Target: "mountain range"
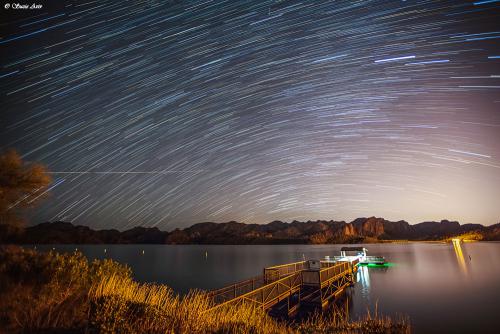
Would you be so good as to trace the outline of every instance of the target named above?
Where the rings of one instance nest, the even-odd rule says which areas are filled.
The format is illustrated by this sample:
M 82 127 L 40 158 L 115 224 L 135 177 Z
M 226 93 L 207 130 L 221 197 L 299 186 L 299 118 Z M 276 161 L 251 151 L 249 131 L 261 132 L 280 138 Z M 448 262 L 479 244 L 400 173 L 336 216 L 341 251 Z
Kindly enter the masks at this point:
M 104 230 L 94 230 L 86 226 L 75 225 L 67 222 L 48 222 L 26 228 L 16 235 L 7 237 L 0 232 L 0 242 L 20 243 L 53 244 L 126 244 L 136 243 L 153 244 L 313 244 L 378 242 L 400 240 L 426 241 L 439 240 L 460 236 L 477 240 L 500 240 L 500 223 L 490 226 L 485 226 L 478 224 L 465 224 L 461 225 L 455 221 L 443 220 L 439 222 L 430 221 L 412 225 L 405 221 L 389 221 L 382 218 L 371 217 L 367 218 L 358 218 L 349 223 L 343 221 L 323 220 L 302 222 L 296 221 L 289 223 L 276 221 L 266 224 L 247 224 L 235 222 L 219 223 L 207 222 L 199 223 L 183 229 L 176 229 L 170 232 L 162 231 L 157 228 L 136 227 L 125 231 L 119 231 L 114 229 Z

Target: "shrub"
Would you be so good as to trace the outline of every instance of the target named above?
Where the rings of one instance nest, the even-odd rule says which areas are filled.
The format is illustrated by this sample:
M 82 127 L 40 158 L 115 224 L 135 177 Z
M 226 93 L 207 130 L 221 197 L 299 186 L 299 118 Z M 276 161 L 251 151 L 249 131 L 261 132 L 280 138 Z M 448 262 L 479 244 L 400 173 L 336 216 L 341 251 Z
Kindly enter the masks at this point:
M 54 252 L 42 253 L 13 246 L 8 246 L 0 248 L 0 326 L 10 331 L 33 331 L 57 329 L 81 329 L 87 325 L 89 306 L 87 293 L 90 287 L 100 281 L 106 276 L 111 274 L 120 277 L 131 277 L 130 269 L 110 260 L 95 261 L 90 264 L 81 253 L 65 254 L 59 254 Z

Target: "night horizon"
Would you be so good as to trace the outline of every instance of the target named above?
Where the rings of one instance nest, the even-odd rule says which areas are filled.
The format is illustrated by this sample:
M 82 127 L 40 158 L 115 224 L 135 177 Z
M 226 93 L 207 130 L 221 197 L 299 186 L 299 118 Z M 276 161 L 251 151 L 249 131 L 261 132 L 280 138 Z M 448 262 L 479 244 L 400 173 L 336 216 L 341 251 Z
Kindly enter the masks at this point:
M 97 229 L 125 229 L 140 225 L 169 231 L 202 222 L 268 223 L 272 221 L 345 220 L 374 216 L 393 221 L 404 220 L 412 224 L 443 219 L 487 225 L 500 223 L 500 84 L 500 1 L 389 1 L 300 3 L 296 1 L 160 2 L 153 1 L 68 3 L 43 2 L 44 9 L 25 10 L 2 7 L 0 90 L 3 108 L 0 123 L 1 149 L 15 148 L 24 160 L 45 163 L 53 178 L 48 198 L 28 215 L 32 225 L 48 221 L 67 221 Z

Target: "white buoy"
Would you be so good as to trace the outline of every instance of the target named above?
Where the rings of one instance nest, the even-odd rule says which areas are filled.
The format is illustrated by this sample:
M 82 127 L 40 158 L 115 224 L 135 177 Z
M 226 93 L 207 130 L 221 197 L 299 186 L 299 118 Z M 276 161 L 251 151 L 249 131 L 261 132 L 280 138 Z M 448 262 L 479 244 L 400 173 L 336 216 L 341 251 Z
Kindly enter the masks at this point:
M 208 252 L 206 250 L 205 254 L 205 258 L 208 258 Z
M 143 249 L 142 251 L 142 255 L 144 255 L 145 251 Z
M 104 249 L 104 253 L 108 252 L 106 251 L 108 250 Z

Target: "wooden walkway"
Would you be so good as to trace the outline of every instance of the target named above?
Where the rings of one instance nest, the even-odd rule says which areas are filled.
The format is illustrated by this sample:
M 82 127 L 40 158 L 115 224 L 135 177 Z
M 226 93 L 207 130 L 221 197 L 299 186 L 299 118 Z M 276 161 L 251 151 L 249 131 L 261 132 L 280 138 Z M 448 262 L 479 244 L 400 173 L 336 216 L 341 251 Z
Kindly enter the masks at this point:
M 209 296 L 213 299 L 214 305 L 210 310 L 229 305 L 246 302 L 254 304 L 258 307 L 280 315 L 291 315 L 297 312 L 300 307 L 317 308 L 324 308 L 350 285 L 354 283 L 353 276 L 359 261 L 355 260 L 351 262 L 304 261 L 264 268 L 263 275 L 243 281 L 209 292 Z

